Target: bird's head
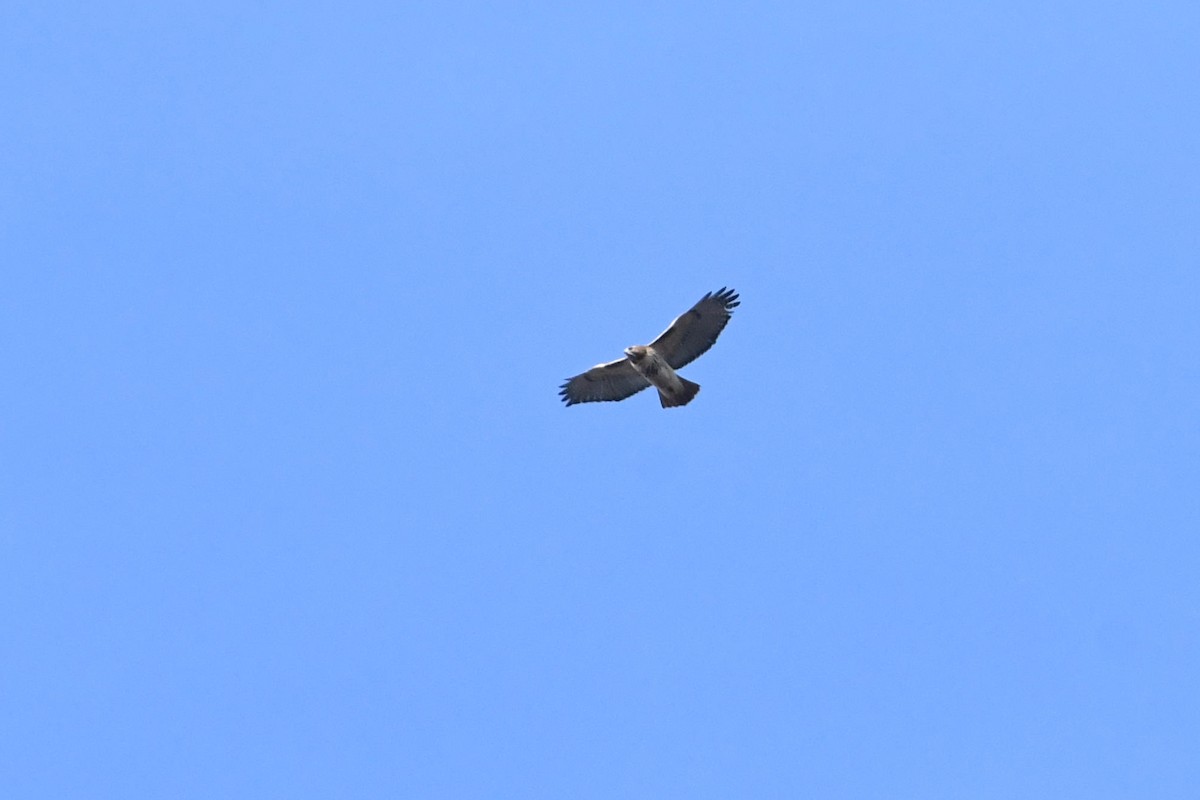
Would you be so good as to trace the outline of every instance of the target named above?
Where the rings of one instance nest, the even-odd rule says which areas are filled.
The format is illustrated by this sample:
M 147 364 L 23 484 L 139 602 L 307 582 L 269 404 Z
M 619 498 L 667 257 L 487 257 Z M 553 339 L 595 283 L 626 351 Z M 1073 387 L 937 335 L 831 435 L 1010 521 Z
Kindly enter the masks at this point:
M 636 345 L 625 348 L 624 353 L 633 362 L 639 362 L 645 358 L 647 354 L 647 350 L 646 346 Z

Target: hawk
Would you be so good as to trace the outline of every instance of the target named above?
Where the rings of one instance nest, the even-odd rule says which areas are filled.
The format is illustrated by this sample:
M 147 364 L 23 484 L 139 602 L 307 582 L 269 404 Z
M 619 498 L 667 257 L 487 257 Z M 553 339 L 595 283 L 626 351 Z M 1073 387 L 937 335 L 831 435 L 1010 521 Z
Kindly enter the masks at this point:
M 622 400 L 652 385 L 658 389 L 662 408 L 682 406 L 690 402 L 700 390 L 700 386 L 679 376 L 676 371 L 696 359 L 712 346 L 730 319 L 733 309 L 739 305 L 738 294 L 731 289 L 723 288 L 715 293 L 709 292 L 689 310 L 675 319 L 667 329 L 648 345 L 637 345 L 625 348 L 626 358 L 598 365 L 581 374 L 568 379 L 562 384 L 559 394 L 568 407 L 578 403 Z

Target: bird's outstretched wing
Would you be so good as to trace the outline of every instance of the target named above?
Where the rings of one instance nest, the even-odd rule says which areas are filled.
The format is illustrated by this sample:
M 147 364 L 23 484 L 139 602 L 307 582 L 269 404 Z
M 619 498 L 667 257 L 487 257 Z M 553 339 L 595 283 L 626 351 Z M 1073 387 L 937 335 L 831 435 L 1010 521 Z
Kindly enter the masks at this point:
M 668 328 L 649 345 L 660 354 L 673 369 L 679 369 L 696 359 L 712 346 L 730 319 L 733 309 L 739 305 L 738 293 L 724 287 L 716 293 L 709 292 L 689 310 L 674 320 Z
M 583 373 L 568 379 L 562 385 L 559 393 L 567 406 L 578 403 L 622 400 L 652 385 L 635 370 L 626 357 L 612 362 L 597 365 Z

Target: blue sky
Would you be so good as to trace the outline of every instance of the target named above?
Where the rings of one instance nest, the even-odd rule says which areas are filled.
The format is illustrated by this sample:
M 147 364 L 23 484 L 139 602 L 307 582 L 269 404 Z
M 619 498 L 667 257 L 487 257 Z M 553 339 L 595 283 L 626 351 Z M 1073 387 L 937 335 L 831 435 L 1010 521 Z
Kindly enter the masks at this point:
M 1200 367 L 1200 13 L 1192 3 L 207 3 L 9 3 L 0 14 L 0 338 L 4 350 L 0 475 L 0 793 L 6 797 L 1191 798 L 1200 782 Z M 704 293 L 728 285 L 744 300 L 716 347 L 683 373 L 705 388 L 690 406 L 665 412 L 648 392 L 622 403 L 561 407 L 560 380 L 652 337 Z

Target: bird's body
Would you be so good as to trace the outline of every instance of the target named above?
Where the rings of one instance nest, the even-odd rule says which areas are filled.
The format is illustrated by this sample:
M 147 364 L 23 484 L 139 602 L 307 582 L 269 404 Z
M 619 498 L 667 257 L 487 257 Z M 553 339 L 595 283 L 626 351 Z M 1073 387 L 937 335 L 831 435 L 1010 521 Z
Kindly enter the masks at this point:
M 664 408 L 686 405 L 698 393 L 700 386 L 679 376 L 656 350 L 648 346 L 634 346 L 626 349 L 627 358 L 634 370 L 658 390 L 661 404 Z
M 566 381 L 561 387 L 560 395 L 568 406 L 578 403 L 622 400 L 650 386 L 657 387 L 662 408 L 684 406 L 699 392 L 700 386 L 678 375 L 676 371 L 692 361 L 711 347 L 730 319 L 733 308 L 739 305 L 738 296 L 734 291 L 723 288 L 715 293 L 708 293 L 688 311 L 674 320 L 667 330 L 648 345 L 636 345 L 625 349 L 626 358 L 598 365 Z

